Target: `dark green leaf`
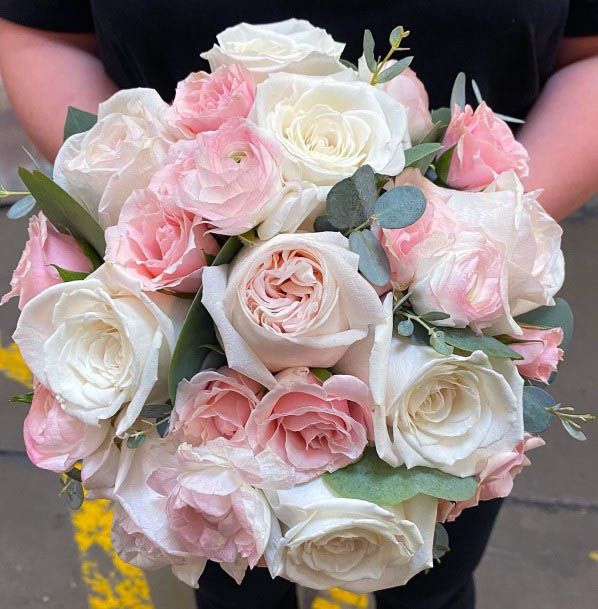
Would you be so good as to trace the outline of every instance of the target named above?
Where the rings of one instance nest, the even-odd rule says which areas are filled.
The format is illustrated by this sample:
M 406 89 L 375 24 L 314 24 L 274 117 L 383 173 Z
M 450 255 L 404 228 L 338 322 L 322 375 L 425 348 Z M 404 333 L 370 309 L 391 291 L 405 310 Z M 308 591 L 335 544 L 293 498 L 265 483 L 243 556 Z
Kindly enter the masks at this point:
M 350 179 L 354 182 L 365 216 L 369 217 L 378 196 L 378 184 L 377 177 L 372 168 L 368 165 L 364 165 L 359 167 Z
M 450 107 L 451 113 L 456 105 L 458 105 L 462 110 L 465 106 L 466 102 L 466 76 L 464 72 L 460 72 L 457 76 L 454 82 L 451 94 L 450 103 Z
M 88 259 L 92 265 L 94 270 L 98 269 L 103 263 L 103 261 L 94 249 L 85 241 L 79 238 L 75 237 L 75 241 L 76 240 L 81 250 Z
M 170 415 L 173 407 L 169 404 L 147 404 L 143 406 L 140 415 L 140 417 L 148 419 L 161 419 Z
M 12 220 L 16 220 L 24 217 L 30 214 L 34 210 L 36 203 L 35 199 L 30 195 L 26 195 L 14 203 L 8 210 L 6 215 L 8 219 Z
M 134 435 L 131 435 L 127 440 L 127 447 L 130 449 L 136 449 L 144 443 L 146 439 L 146 434 L 143 432 L 139 432 Z
M 443 147 L 440 143 L 422 143 L 405 150 L 405 165 L 406 167 L 414 165 L 429 155 L 433 159 L 437 151 Z
M 213 351 L 209 351 L 202 362 L 200 366 L 200 371 L 211 369 L 217 369 L 221 367 L 226 364 L 226 358 L 224 354 Z
M 556 405 L 555 400 L 545 391 L 537 387 L 525 385 L 523 389 L 523 406 L 524 430 L 530 433 L 540 433 L 546 430 L 550 424 L 554 416 L 545 409 Z
M 571 421 L 565 419 L 561 419 L 561 422 L 564 428 L 570 436 L 579 441 L 585 441 L 588 439 L 580 428 L 575 426 Z
M 566 301 L 559 297 L 555 299 L 555 306 L 543 306 L 522 315 L 517 316 L 515 320 L 518 324 L 528 326 L 542 328 L 553 328 L 560 327 L 563 329 L 564 337 L 562 348 L 566 348 L 570 342 L 573 334 L 574 326 L 574 320 L 572 310 Z
M 66 476 L 71 479 L 76 481 L 81 482 L 82 478 L 81 477 L 81 470 L 75 467 L 74 467 L 64 473 Z
M 370 30 L 366 29 L 364 32 L 363 45 L 363 52 L 368 68 L 372 73 L 376 70 L 377 64 L 374 53 L 375 45 L 374 39 L 372 34 Z
M 33 392 L 30 392 L 19 395 L 13 396 L 9 398 L 9 402 L 14 403 L 18 403 L 31 404 L 33 399 L 34 394 Z
M 68 507 L 72 510 L 78 510 L 82 506 L 84 499 L 83 487 L 81 482 L 69 478 L 63 488 L 62 493 L 66 499 Z
M 310 368 L 310 373 L 322 382 L 324 382 L 333 376 L 332 375 L 331 371 L 325 368 Z
M 212 265 L 216 257 L 216 256 L 207 252 L 204 252 L 204 258 L 207 266 L 208 265 Z
M 91 129 L 97 122 L 97 115 L 88 112 L 69 105 L 64 128 L 63 136 L 65 140 L 72 136 L 72 135 L 85 132 Z
M 395 187 L 383 193 L 374 205 L 374 213 L 379 224 L 384 228 L 394 229 L 403 228 L 411 225 L 421 218 L 426 208 L 426 200 L 422 191 L 417 187 L 409 185 Z
M 420 316 L 424 321 L 428 321 L 432 322 L 445 320 L 450 318 L 450 315 L 447 313 L 439 311 L 430 311 Z
M 463 501 L 472 497 L 478 487 L 475 477 L 461 478 L 447 474 L 433 468 L 417 467 L 408 469 L 404 466 L 395 468 L 380 459 L 373 448 L 367 448 L 360 461 L 338 470 L 331 474 L 325 474 L 323 478 L 327 485 L 339 496 L 369 501 L 382 506 L 391 506 L 396 505 L 417 495 L 422 494 L 453 501 Z
M 463 351 L 470 353 L 478 350 L 482 351 L 491 357 L 503 358 L 517 360 L 522 359 L 522 356 L 505 345 L 493 337 L 482 335 L 477 335 L 467 328 L 445 328 L 445 341 L 449 344 Z
M 69 270 L 61 267 L 57 265 L 51 265 L 56 269 L 59 275 L 63 282 L 79 281 L 84 279 L 89 276 L 89 273 Z
M 242 249 L 243 245 L 239 238 L 236 235 L 228 238 L 211 264 L 213 266 L 217 266 L 230 263 L 237 253 Z
M 410 66 L 414 58 L 413 56 L 407 56 L 398 61 L 390 66 L 379 74 L 376 79 L 377 83 L 384 83 L 388 82 L 394 78 L 402 73 L 406 68 Z
M 86 209 L 48 177 L 39 171 L 30 172 L 23 168 L 19 168 L 19 175 L 41 209 L 53 225 L 64 232 L 68 232 L 78 239 L 88 242 L 100 256 L 104 255 L 106 245 L 103 230 Z
M 375 285 L 382 286 L 387 284 L 390 280 L 390 268 L 388 260 L 384 251 L 375 236 L 369 229 L 365 229 L 351 233 L 349 240 L 350 249 L 359 255 L 359 270 L 366 279 Z
M 328 194 L 326 202 L 326 212 L 329 222 L 338 229 L 348 229 L 362 224 L 367 218 L 365 214 L 360 192 L 354 179 L 351 177 L 342 180 L 332 187 Z
M 404 337 L 408 337 L 412 335 L 415 329 L 413 322 L 409 319 L 405 319 L 407 320 L 400 321 L 397 326 L 397 330 L 398 334 Z
M 158 434 L 161 438 L 163 438 L 168 434 L 170 422 L 170 418 L 165 418 L 156 425 L 156 429 Z
M 435 164 L 435 168 L 437 176 L 441 179 L 443 183 L 447 184 L 448 176 L 451 163 L 455 148 L 456 147 L 452 147 L 445 151 L 437 160 Z
M 431 118 L 434 123 L 439 123 L 442 129 L 446 129 L 450 122 L 452 113 L 450 108 L 442 107 L 431 111 Z
M 442 355 L 448 356 L 452 355 L 454 350 L 453 346 L 449 345 L 446 340 L 446 336 L 444 331 L 435 331 L 430 337 L 429 341 L 432 348 Z
M 314 228 L 315 232 L 338 232 L 338 230 L 335 226 L 330 223 L 326 215 L 321 215 L 316 218 L 314 222 Z

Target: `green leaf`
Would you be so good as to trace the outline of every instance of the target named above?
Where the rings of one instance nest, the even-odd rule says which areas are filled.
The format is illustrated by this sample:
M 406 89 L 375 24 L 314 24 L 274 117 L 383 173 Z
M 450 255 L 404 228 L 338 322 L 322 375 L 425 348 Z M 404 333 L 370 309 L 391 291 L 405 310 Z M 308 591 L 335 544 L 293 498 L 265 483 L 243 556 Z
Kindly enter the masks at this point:
M 440 523 L 436 523 L 433 541 L 433 559 L 439 562 L 442 557 L 448 552 L 450 551 L 449 538 L 448 534 L 444 526 Z
M 399 335 L 404 337 L 408 337 L 412 335 L 415 329 L 413 322 L 409 318 L 398 323 L 397 327 L 397 331 Z
M 564 428 L 570 436 L 579 441 L 585 441 L 588 439 L 580 428 L 575 426 L 571 421 L 565 419 L 561 419 L 561 422 Z
M 439 120 L 435 122 L 430 130 L 424 137 L 421 142 L 421 144 L 428 143 L 440 143 L 442 139 L 443 132 L 446 127 L 447 126 L 443 126 L 442 122 Z M 440 110 L 449 110 L 445 108 Z
M 366 29 L 364 32 L 363 45 L 363 52 L 368 68 L 372 73 L 376 70 L 377 64 L 374 53 L 375 45 L 374 39 L 372 34 L 370 30 Z
M 75 237 L 75 239 L 84 255 L 86 256 L 92 265 L 94 270 L 98 269 L 103 263 L 102 259 L 92 247 L 85 241 L 79 238 Z
M 447 313 L 439 311 L 430 311 L 420 316 L 424 321 L 428 321 L 432 322 L 437 321 L 442 321 L 450 318 L 450 315 Z
M 168 434 L 170 423 L 170 418 L 168 417 L 161 421 L 156 425 L 156 429 L 158 434 L 161 438 L 163 438 Z
M 34 210 L 36 203 L 35 199 L 30 195 L 26 195 L 17 201 L 11 206 L 7 212 L 6 217 L 11 220 L 16 220 L 24 217 L 30 214 Z
M 357 190 L 360 201 L 366 217 L 369 217 L 378 196 L 378 182 L 376 174 L 369 165 L 363 165 L 356 170 L 351 179 L 354 183 Z
M 329 369 L 323 368 L 309 368 L 312 375 L 322 382 L 324 382 L 332 377 L 332 373 Z
M 74 467 L 64 473 L 66 476 L 71 479 L 76 481 L 81 482 L 82 478 L 81 477 L 81 470 L 75 467 Z
M 97 122 L 97 115 L 96 115 L 69 105 L 68 109 L 63 134 L 64 140 L 66 140 L 73 135 L 76 134 L 85 132 L 91 129 Z
M 445 151 L 437 160 L 435 166 L 437 176 L 441 179 L 443 183 L 447 184 L 448 176 L 451 163 L 455 148 L 456 147 L 452 147 Z
M 216 256 L 207 252 L 203 252 L 204 257 L 206 265 L 212 265 L 216 257 Z
M 553 415 L 545 409 L 556 405 L 555 400 L 545 391 L 537 387 L 525 385 L 523 389 L 523 408 L 524 430 L 530 433 L 540 433 L 546 430 L 552 421 Z
M 446 335 L 444 331 L 435 331 L 430 337 L 429 341 L 432 348 L 442 355 L 448 356 L 452 355 L 454 350 L 453 346 L 449 345 L 446 340 Z
M 316 218 L 314 222 L 314 228 L 315 232 L 338 232 L 338 230 L 335 226 L 330 223 L 326 215 L 321 215 Z
M 554 328 L 559 327 L 563 329 L 564 337 L 562 348 L 566 348 L 571 341 L 574 329 L 574 320 L 572 310 L 566 301 L 559 297 L 555 299 L 555 306 L 543 306 L 522 315 L 516 316 L 515 321 L 521 325 L 542 328 Z
M 342 58 L 339 60 L 342 65 L 355 71 L 358 71 L 358 67 L 352 62 L 348 60 Z
M 390 266 L 384 250 L 374 235 L 369 229 L 352 232 L 349 237 L 349 245 L 352 252 L 359 254 L 359 270 L 366 279 L 375 285 L 382 286 L 387 284 L 390 280 Z
M 374 206 L 374 213 L 379 224 L 384 228 L 394 229 L 403 228 L 411 225 L 421 218 L 426 208 L 426 200 L 422 191 L 417 187 L 409 185 L 395 187 L 383 193 Z
M 404 36 L 404 30 L 403 26 L 396 26 L 392 31 L 389 37 L 389 41 L 391 46 L 393 46 L 397 43 L 401 41 Z
M 23 394 L 10 397 L 8 402 L 14 403 L 18 403 L 31 404 L 33 399 L 34 393 L 32 392 L 28 392 Z
M 481 92 L 477 83 L 473 78 L 471 81 L 471 86 L 475 96 L 478 104 L 480 104 L 484 101 Z
M 172 411 L 173 406 L 169 404 L 145 404 L 142 409 L 139 416 L 143 418 L 150 419 L 161 419 L 170 415 Z
M 328 194 L 326 202 L 326 214 L 330 223 L 338 229 L 348 229 L 360 225 L 368 219 L 365 210 L 370 201 L 372 190 L 377 195 L 375 175 L 369 166 L 363 166 L 353 176 L 342 180 L 332 187 Z
M 483 351 L 488 356 L 493 357 L 517 360 L 523 359 L 521 355 L 509 348 L 509 347 L 493 337 L 482 335 L 477 335 L 467 328 L 445 328 L 445 339 L 447 343 L 465 352 L 472 353 L 477 350 Z
M 367 448 L 361 460 L 337 471 L 323 476 L 325 483 L 339 496 L 369 501 L 382 506 L 390 506 L 397 505 L 417 495 L 422 494 L 453 501 L 463 501 L 472 497 L 478 487 L 475 477 L 461 478 L 431 468 L 419 467 L 408 469 L 404 466 L 394 468 L 379 458 L 374 448 Z
M 240 239 L 236 235 L 228 238 L 214 259 L 211 265 L 213 266 L 217 266 L 230 263 L 237 253 L 242 249 L 243 245 Z
M 68 507 L 72 510 L 77 510 L 83 505 L 84 497 L 83 486 L 80 482 L 69 477 L 60 494 L 63 494 L 66 500 Z
M 129 436 L 126 444 L 129 449 L 136 449 L 144 443 L 146 439 L 146 434 L 143 432 L 138 432 L 133 435 Z
M 455 105 L 458 105 L 462 110 L 465 106 L 466 102 L 466 76 L 464 72 L 459 72 L 454 82 L 451 94 L 450 103 L 450 107 L 451 113 Z
M 385 83 L 390 81 L 403 72 L 406 68 L 410 66 L 414 58 L 413 56 L 407 56 L 398 61 L 380 73 L 377 77 L 376 82 L 380 84 L 381 83 Z
M 217 369 L 221 367 L 226 364 L 226 358 L 224 354 L 214 351 L 209 351 L 201 363 L 199 371 L 210 369 Z
M 47 176 L 39 171 L 31 172 L 21 167 L 18 171 L 23 182 L 37 202 L 40 208 L 54 226 L 63 232 L 67 232 L 80 239 L 89 243 L 100 256 L 104 255 L 106 247 L 103 230 L 87 210 Z
M 435 124 L 439 122 L 441 129 L 446 129 L 450 122 L 452 113 L 450 108 L 446 107 L 442 107 L 431 111 L 431 116 L 432 120 Z
M 54 264 L 51 265 L 57 270 L 59 275 L 63 282 L 79 281 L 84 279 L 89 276 L 89 273 L 85 272 L 74 271 L 66 269 Z
M 436 152 L 442 148 L 441 143 L 422 143 L 405 150 L 405 166 L 407 167 L 416 165 L 420 161 L 429 156 L 433 159 Z

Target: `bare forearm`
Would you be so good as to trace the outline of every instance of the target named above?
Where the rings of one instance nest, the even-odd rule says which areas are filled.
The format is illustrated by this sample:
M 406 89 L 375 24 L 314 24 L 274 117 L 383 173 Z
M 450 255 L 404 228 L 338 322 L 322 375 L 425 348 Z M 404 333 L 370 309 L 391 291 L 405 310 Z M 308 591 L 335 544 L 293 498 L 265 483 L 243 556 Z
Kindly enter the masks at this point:
M 561 69 L 551 77 L 520 133 L 519 138 L 528 150 L 531 158 L 529 177 L 525 181 L 526 190 L 545 189 L 539 201 L 555 219 L 561 220 L 588 200 L 590 196 L 598 191 L 598 55 L 574 62 Z
M 95 54 L 95 37 L 90 34 L 59 34 L 30 29 L 0 20 L 0 68 L 9 99 L 21 123 L 36 146 L 49 160 L 53 160 L 61 144 L 63 127 L 67 109 L 71 105 L 96 113 L 98 104 L 116 91 L 116 86 L 106 75 L 101 62 Z

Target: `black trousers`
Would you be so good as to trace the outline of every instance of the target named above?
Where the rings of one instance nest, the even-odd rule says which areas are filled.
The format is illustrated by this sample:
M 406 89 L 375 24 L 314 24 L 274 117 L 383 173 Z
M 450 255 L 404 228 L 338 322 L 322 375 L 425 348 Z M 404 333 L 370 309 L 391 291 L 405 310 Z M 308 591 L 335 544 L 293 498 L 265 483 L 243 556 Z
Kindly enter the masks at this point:
M 457 521 L 446 525 L 452 550 L 442 558 L 442 562 L 427 573 L 419 573 L 405 586 L 386 590 L 376 593 L 377 609 L 475 609 L 475 593 L 473 573 L 479 563 L 487 544 L 502 501 L 494 500 L 481 503 L 478 507 L 465 510 Z M 196 593 L 198 609 L 297 609 L 294 584 L 279 578 L 272 580 L 266 569 L 255 569 L 247 573 L 240 587 L 214 563 L 208 563 L 199 583 L 199 589 Z

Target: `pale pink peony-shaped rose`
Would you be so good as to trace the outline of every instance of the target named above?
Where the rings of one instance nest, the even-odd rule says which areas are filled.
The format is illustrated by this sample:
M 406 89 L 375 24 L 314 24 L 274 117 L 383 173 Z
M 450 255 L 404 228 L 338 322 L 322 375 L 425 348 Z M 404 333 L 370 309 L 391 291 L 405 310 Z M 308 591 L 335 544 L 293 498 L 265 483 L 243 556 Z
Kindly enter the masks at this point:
M 122 267 L 131 275 L 139 279 L 146 290 L 168 289 L 180 292 L 196 292 L 200 285 L 202 271 L 207 263 L 206 255 L 215 256 L 219 250 L 218 242 L 208 232 L 208 225 L 199 217 L 179 207 L 171 198 L 157 195 L 153 190 L 136 190 L 124 204 L 117 225 L 106 229 L 106 250 L 105 259 Z
M 464 110 L 457 106 L 453 110 L 451 120 L 443 140 L 443 151 L 455 146 L 448 174 L 447 182 L 449 186 L 462 190 L 480 190 L 490 184 L 498 174 L 513 169 L 520 178 L 527 177 L 529 156 L 524 147 L 517 141 L 508 125 L 494 113 L 483 101 L 474 112 L 470 105 L 466 105 Z
M 266 394 L 247 422 L 247 433 L 250 445 L 257 451 L 269 449 L 297 472 L 297 481 L 305 482 L 327 471 L 332 472 L 359 459 L 372 436 L 372 426 L 371 413 L 372 403 L 368 386 L 357 378 L 346 375 L 335 375 L 322 383 L 311 375 L 308 368 L 301 368 L 283 372 L 276 377 L 280 384 Z
M 220 437 L 237 442 L 243 442 L 246 436 L 244 428 L 251 413 L 257 405 L 263 392 L 263 386 L 225 366 L 215 371 L 201 371 L 190 380 L 183 379 L 178 387 L 175 404 L 171 416 L 170 433 L 178 439 L 196 446 Z
M 183 443 L 178 449 L 175 463 L 160 467 L 149 476 L 148 485 L 159 494 L 166 498 L 165 511 L 170 526 L 181 538 L 187 551 L 195 555 L 226 564 L 225 569 L 240 582 L 247 566 L 252 567 L 256 566 L 266 547 L 270 535 L 271 523 L 270 509 L 262 493 L 250 485 L 260 480 L 258 466 L 249 449 L 236 448 L 232 450 L 227 449 L 226 441 L 219 439 L 197 448 Z
M 169 150 L 168 165 L 158 172 L 152 180 L 150 187 L 162 195 L 175 196 L 183 208 L 200 216 L 214 227 L 215 232 L 227 235 L 239 235 L 258 225 L 267 218 L 283 196 L 283 185 L 280 166 L 282 157 L 279 145 L 265 132 L 243 119 L 230 119 L 216 131 L 200 133 L 193 140 L 181 140 Z
M 255 86 L 248 71 L 239 64 L 222 65 L 212 73 L 198 72 L 192 73 L 183 80 L 178 83 L 174 101 L 166 116 L 169 123 L 180 129 L 189 137 L 205 131 L 217 130 L 228 119 L 237 117 L 246 118 L 253 104 L 255 97 Z
M 451 522 L 457 519 L 464 509 L 477 506 L 479 502 L 509 496 L 512 490 L 514 478 L 521 473 L 524 467 L 532 464 L 524 452 L 546 445 L 542 438 L 526 433 L 521 441 L 510 451 L 492 456 L 488 460 L 483 470 L 478 475 L 478 488 L 473 497 L 468 500 L 460 502 L 453 502 L 445 500 L 440 500 L 438 506 L 438 522 Z
M 562 328 L 541 329 L 521 326 L 522 334 L 514 336 L 518 340 L 531 342 L 514 343 L 508 346 L 525 358 L 515 362 L 521 375 L 528 378 L 542 382 L 547 383 L 552 373 L 557 371 L 558 363 L 563 360 L 564 353 L 560 347 L 564 337 Z
M 78 419 L 64 412 L 60 404 L 47 388 L 40 384 L 36 384 L 29 412 L 24 422 L 23 435 L 27 453 L 30 460 L 38 467 L 56 472 L 63 472 L 71 469 L 76 462 L 89 456 L 97 450 L 103 442 L 110 424 L 105 420 L 97 426 L 87 425 Z
M 90 272 L 94 269 L 89 259 L 85 256 L 75 240 L 72 236 L 60 233 L 47 219 L 41 211 L 30 218 L 28 233 L 29 237 L 22 255 L 11 280 L 11 291 L 3 296 L 0 304 L 6 303 L 10 298 L 18 296 L 19 300 L 18 306 L 21 310 L 27 302 L 47 288 L 62 282 L 58 272 L 52 265 L 56 265 L 68 270 L 83 272 Z

